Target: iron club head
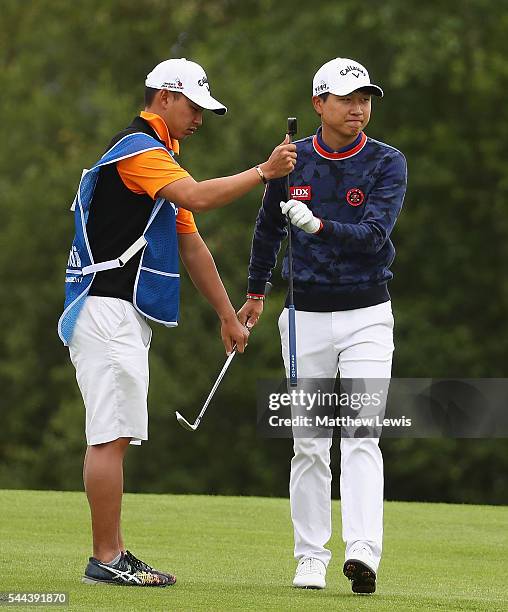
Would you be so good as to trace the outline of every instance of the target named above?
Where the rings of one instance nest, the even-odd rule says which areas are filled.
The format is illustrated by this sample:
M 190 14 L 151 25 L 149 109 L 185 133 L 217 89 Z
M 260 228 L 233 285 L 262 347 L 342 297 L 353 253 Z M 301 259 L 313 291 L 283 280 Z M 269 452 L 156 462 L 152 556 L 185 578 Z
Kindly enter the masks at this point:
M 190 424 L 177 410 L 176 415 L 176 417 L 179 424 L 184 428 L 190 431 L 194 431 L 196 430 L 199 423 L 194 425 Z

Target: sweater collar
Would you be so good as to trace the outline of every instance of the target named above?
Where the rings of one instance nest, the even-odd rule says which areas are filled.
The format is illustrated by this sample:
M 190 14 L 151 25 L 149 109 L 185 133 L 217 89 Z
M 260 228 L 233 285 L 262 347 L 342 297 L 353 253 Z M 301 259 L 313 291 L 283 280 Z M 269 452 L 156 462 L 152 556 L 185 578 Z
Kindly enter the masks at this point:
M 330 160 L 342 160 L 350 158 L 360 152 L 364 147 L 367 141 L 367 135 L 363 132 L 360 133 L 353 143 L 335 151 L 333 150 L 325 144 L 322 138 L 322 129 L 320 126 L 313 138 L 313 147 L 318 154 L 323 157 Z
M 179 155 L 179 141 L 171 137 L 167 125 L 162 117 L 154 113 L 143 111 L 141 111 L 140 116 L 149 123 L 150 127 L 155 131 L 159 138 L 163 141 L 167 148 L 173 151 L 175 155 Z

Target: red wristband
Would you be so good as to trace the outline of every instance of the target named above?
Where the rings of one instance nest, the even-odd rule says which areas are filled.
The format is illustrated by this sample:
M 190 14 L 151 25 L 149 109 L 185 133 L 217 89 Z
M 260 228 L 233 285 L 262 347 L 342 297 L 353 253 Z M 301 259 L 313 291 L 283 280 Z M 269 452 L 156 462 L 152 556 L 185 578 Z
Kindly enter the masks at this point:
M 246 299 L 260 300 L 264 300 L 265 298 L 266 297 L 262 294 L 247 293 L 246 297 L 248 298 Z

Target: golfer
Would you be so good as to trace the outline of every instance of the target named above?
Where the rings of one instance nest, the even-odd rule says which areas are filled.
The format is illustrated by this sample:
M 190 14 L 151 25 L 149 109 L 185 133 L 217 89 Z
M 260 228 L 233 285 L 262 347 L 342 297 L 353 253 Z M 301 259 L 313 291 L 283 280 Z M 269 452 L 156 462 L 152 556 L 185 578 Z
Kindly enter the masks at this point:
M 223 116 L 227 108 L 211 96 L 207 76 L 200 65 L 182 58 L 163 61 L 148 74 L 145 84 L 145 108 L 127 129 L 114 136 L 105 154 L 91 169 L 84 171 L 74 204 L 76 232 L 67 265 L 65 308 L 59 322 L 59 335 L 69 350 L 85 405 L 87 450 L 84 462 L 84 482 L 91 512 L 93 539 L 93 554 L 85 570 L 83 582 L 159 587 L 174 584 L 175 576 L 154 569 L 125 549 L 120 529 L 124 455 L 129 444 L 139 444 L 148 438 L 147 394 L 148 388 L 148 354 L 152 332 L 146 320 L 153 320 L 170 327 L 178 322 L 179 286 L 178 261 L 180 257 L 196 287 L 216 311 L 221 323 L 221 334 L 226 351 L 244 352 L 249 332 L 239 322 L 207 247 L 197 231 L 192 212 L 201 212 L 226 205 L 268 180 L 286 175 L 295 167 L 296 147 L 287 141 L 274 149 L 267 162 L 236 175 L 197 182 L 176 162 L 180 140 L 194 134 L 202 124 L 204 108 Z
M 351 59 L 336 58 L 323 65 L 314 76 L 312 105 L 322 121 L 317 133 L 297 142 L 298 161 L 290 178 L 291 199 L 285 203 L 284 180 L 270 180 L 257 218 L 250 260 L 247 301 L 238 314 L 241 322 L 251 327 L 257 323 L 263 309 L 263 287 L 271 274 L 281 242 L 286 235 L 286 212 L 291 221 L 298 377 L 334 379 L 338 371 L 343 379 L 389 379 L 391 375 L 394 324 L 387 284 L 392 277 L 390 269 L 395 253 L 390 237 L 403 203 L 406 187 L 406 164 L 404 156 L 392 147 L 367 136 L 364 131 L 370 119 L 372 95 L 383 97 L 383 89 L 371 83 L 366 67 Z M 374 593 L 382 549 L 383 517 L 383 464 L 377 438 L 341 439 L 341 505 L 343 538 L 346 543 L 344 573 L 352 582 L 352 590 L 357 593 Z M 325 588 L 327 567 L 332 553 L 325 547 L 331 536 L 331 483 L 330 456 L 331 438 L 295 438 L 290 480 L 290 501 L 295 543 L 294 554 L 298 563 L 293 583 L 294 587 Z M 286 309 L 278 319 L 285 367 L 288 377 L 288 317 Z M 287 256 L 283 264 L 283 277 L 288 278 Z

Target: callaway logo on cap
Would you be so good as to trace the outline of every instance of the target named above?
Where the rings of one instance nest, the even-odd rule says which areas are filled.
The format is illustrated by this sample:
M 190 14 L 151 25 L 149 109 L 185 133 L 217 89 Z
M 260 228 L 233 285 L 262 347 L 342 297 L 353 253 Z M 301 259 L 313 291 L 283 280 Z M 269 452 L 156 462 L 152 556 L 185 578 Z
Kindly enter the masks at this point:
M 160 63 L 147 75 L 145 83 L 147 87 L 179 92 L 183 94 L 193 102 L 201 107 L 212 111 L 221 115 L 227 113 L 227 108 L 210 95 L 210 89 L 207 77 L 203 68 L 195 62 L 189 61 L 184 58 L 170 59 Z
M 359 89 L 364 89 L 375 95 L 382 97 L 384 92 L 380 87 L 371 83 L 368 72 L 365 67 L 354 60 L 343 58 L 336 58 L 324 64 L 316 73 L 313 80 L 313 95 L 317 96 L 327 92 L 341 96 L 347 95 Z

